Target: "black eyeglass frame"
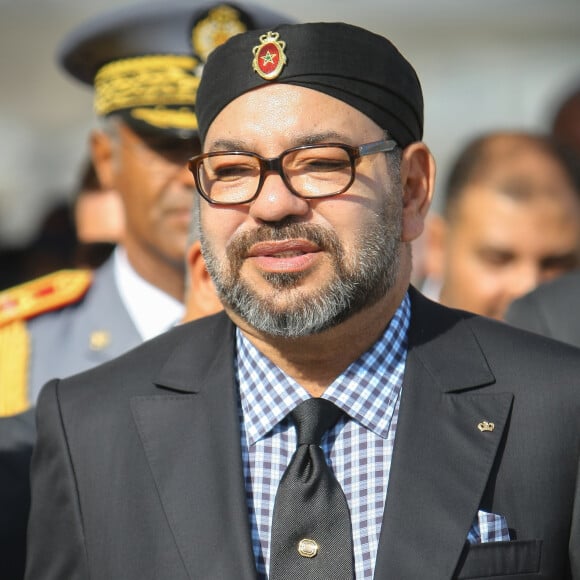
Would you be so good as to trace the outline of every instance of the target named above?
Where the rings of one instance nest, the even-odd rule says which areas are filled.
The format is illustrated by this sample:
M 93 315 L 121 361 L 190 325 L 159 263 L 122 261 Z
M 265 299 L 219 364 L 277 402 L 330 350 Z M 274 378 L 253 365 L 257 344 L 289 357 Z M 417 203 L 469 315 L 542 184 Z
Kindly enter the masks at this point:
M 292 194 L 303 199 L 320 199 L 340 195 L 350 188 L 356 178 L 356 163 L 361 157 L 383 152 L 385 153 L 392 152 L 399 144 L 393 139 L 384 139 L 378 141 L 362 144 L 358 146 L 353 146 L 342 143 L 326 143 L 303 145 L 284 150 L 278 157 L 266 158 L 256 153 L 247 151 L 218 151 L 200 154 L 189 159 L 188 167 L 194 178 L 198 193 L 207 201 L 213 205 L 230 206 L 250 203 L 256 199 L 260 193 L 267 174 L 272 172 L 278 173 L 286 186 Z M 317 195 L 304 195 L 296 191 L 292 186 L 284 173 L 282 164 L 284 157 L 297 151 L 318 148 L 332 148 L 343 149 L 349 157 L 351 169 L 351 177 L 347 184 L 340 190 L 329 194 Z M 223 155 L 243 155 L 257 159 L 260 166 L 260 175 L 255 194 L 244 201 L 226 202 L 214 200 L 204 191 L 201 185 L 200 173 L 204 159 Z

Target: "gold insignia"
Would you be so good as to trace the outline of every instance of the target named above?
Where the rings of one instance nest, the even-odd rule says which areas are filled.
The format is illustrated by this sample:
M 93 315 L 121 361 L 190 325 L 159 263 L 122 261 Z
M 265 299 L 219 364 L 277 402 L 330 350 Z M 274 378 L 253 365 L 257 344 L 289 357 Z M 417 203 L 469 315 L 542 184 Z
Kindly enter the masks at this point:
M 92 274 L 90 270 L 62 270 L 28 282 L 16 287 L 0 292 L 0 327 L 11 323 L 16 320 L 26 320 L 43 313 L 61 308 L 80 300 L 91 286 Z
M 311 558 L 315 557 L 318 553 L 319 548 L 318 544 L 314 540 L 305 538 L 300 541 L 297 549 L 299 554 L 303 557 L 307 558 Z
M 483 421 L 477 425 L 478 429 L 482 432 L 492 432 L 494 431 L 495 425 L 493 422 Z
M 210 10 L 207 17 L 196 23 L 192 31 L 192 44 L 194 52 L 205 62 L 212 51 L 233 36 L 240 33 L 247 31 L 247 27 L 241 19 L 240 12 L 231 6 L 223 5 Z
M 131 116 L 138 120 L 144 121 L 150 125 L 162 129 L 174 129 L 176 128 L 194 131 L 198 129 L 198 125 L 197 118 L 191 109 L 184 107 L 177 109 L 168 109 L 164 107 L 156 107 L 154 108 L 136 108 L 131 110 Z
M 105 330 L 99 330 L 91 333 L 89 340 L 89 345 L 91 350 L 98 351 L 102 350 L 108 346 L 111 342 L 111 336 L 109 332 Z
M 152 55 L 114 61 L 101 67 L 95 78 L 95 109 L 98 115 L 104 116 L 115 111 L 137 107 L 162 106 L 194 106 L 200 80 L 195 74 L 195 69 L 199 63 L 198 59 L 185 55 Z
M 28 372 L 30 348 L 30 341 L 25 322 L 21 320 L 15 320 L 10 323 L 0 327 L 0 417 L 9 417 L 26 411 L 30 406 L 28 395 Z
M 93 274 L 88 270 L 61 270 L 4 291 L 0 293 L 0 417 L 6 417 L 22 413 L 31 407 L 28 395 L 28 371 L 30 355 L 30 340 L 26 320 L 50 311 L 59 309 L 74 303 L 81 299 L 90 287 Z
M 252 63 L 253 70 L 261 77 L 266 80 L 272 80 L 278 77 L 287 61 L 284 51 L 286 46 L 285 42 L 279 39 L 279 33 L 270 31 L 259 37 L 260 45 L 256 46 L 252 49 L 254 57 Z

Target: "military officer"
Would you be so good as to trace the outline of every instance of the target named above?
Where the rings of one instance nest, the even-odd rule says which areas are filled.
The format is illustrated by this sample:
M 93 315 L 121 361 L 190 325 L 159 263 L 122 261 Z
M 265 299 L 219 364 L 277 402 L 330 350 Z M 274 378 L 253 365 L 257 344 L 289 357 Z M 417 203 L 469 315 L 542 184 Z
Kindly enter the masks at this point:
M 0 578 L 21 578 L 24 557 L 14 546 L 24 546 L 28 494 L 28 463 L 35 436 L 32 408 L 44 383 L 53 377 L 63 377 L 97 365 L 124 352 L 171 327 L 184 317 L 185 256 L 195 183 L 185 164 L 199 149 L 194 101 L 204 62 L 213 49 L 233 35 L 254 28 L 277 25 L 289 18 L 255 4 L 201 4 L 195 0 L 132 5 L 109 12 L 80 26 L 65 39 L 59 52 L 59 62 L 68 74 L 93 88 L 98 127 L 90 136 L 91 155 L 102 186 L 119 192 L 126 218 L 125 231 L 111 258 L 95 271 L 83 270 L 60 271 L 0 293 L 0 429 L 17 434 L 16 443 L 0 449 L 0 463 L 5 459 L 16 468 L 0 478 L 0 500 L 12 503 L 11 490 L 19 488 L 19 509 L 9 513 L 2 509 L 3 521 L 0 532 L 0 554 L 14 554 L 14 564 L 6 571 L 7 557 L 0 558 Z M 17 459 L 11 452 L 17 447 Z
M 195 93 L 207 54 L 233 34 L 290 20 L 282 15 L 256 5 L 213 4 L 179 3 L 134 5 L 102 15 L 73 31 L 64 41 L 58 59 L 67 73 L 93 87 L 99 125 L 90 138 L 92 156 L 102 187 L 118 190 L 125 210 L 125 232 L 111 259 L 95 271 L 61 271 L 0 293 L 0 416 L 15 415 L 33 405 L 43 384 L 52 377 L 70 375 L 110 359 L 169 328 L 183 317 L 185 255 L 195 185 L 185 162 L 199 150 L 195 112 Z

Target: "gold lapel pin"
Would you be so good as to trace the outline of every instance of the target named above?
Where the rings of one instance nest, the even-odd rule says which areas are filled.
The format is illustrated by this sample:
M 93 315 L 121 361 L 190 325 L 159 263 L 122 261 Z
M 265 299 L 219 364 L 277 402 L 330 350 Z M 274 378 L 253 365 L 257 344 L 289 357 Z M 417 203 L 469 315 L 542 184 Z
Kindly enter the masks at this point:
M 89 343 L 91 350 L 98 351 L 102 350 L 110 344 L 111 340 L 111 336 L 109 332 L 104 330 L 97 331 L 93 331 L 90 336 Z
M 493 432 L 496 425 L 492 422 L 485 421 L 481 421 L 477 426 L 481 433 L 482 432 Z

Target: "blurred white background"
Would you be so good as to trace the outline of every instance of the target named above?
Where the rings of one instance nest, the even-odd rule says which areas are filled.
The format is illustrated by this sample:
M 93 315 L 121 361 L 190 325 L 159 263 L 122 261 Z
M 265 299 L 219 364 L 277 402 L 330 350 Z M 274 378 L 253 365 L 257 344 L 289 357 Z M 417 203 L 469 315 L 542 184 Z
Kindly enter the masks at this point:
M 444 180 L 448 165 L 465 141 L 481 131 L 500 128 L 547 129 L 554 106 L 563 94 L 580 82 L 580 0 L 263 0 L 263 4 L 284 12 L 299 20 L 345 21 L 367 27 L 390 38 L 414 65 L 422 82 L 425 95 L 425 139 L 438 160 L 439 184 Z M 55 53 L 63 37 L 70 29 L 90 16 L 113 6 L 136 3 L 130 0 L 0 0 L 0 246 L 18 246 L 28 242 L 43 215 L 55 201 L 70 198 L 81 162 L 86 152 L 87 133 L 94 123 L 90 89 L 64 76 L 55 62 Z

